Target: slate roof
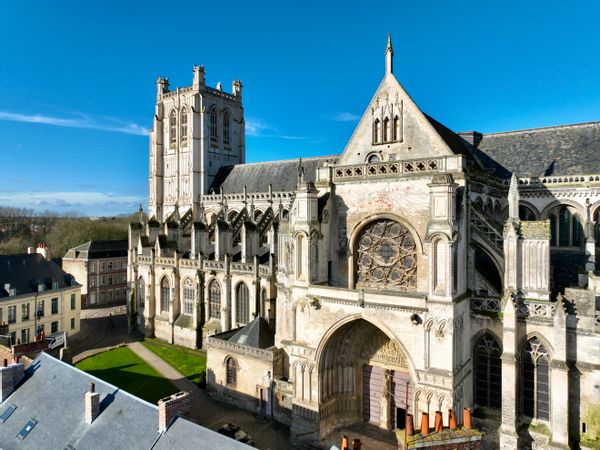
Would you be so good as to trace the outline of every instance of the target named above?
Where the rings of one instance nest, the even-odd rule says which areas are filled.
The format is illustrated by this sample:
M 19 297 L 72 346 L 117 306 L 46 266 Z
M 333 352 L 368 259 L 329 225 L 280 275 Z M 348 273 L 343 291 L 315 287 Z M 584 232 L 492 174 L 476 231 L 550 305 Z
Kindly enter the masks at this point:
M 571 175 L 582 174 L 600 174 L 600 122 L 577 124 L 490 134 L 485 134 L 478 146 L 475 154 L 487 168 L 493 169 L 495 174 L 502 178 L 510 178 L 512 173 L 526 177 Z
M 208 429 L 199 426 L 189 421 L 177 417 L 171 425 L 151 450 L 223 450 L 250 449 L 247 445 L 238 442 L 230 438 Z
M 158 407 L 149 403 L 42 352 L 26 370 L 26 379 L 7 400 L 0 405 L 0 415 L 12 404 L 17 408 L 0 427 L 0 448 L 9 449 L 17 448 L 28 449 L 138 449 L 165 448 L 190 449 L 223 449 L 248 448 L 242 444 L 186 420 L 177 418 L 162 436 L 158 431 Z M 92 380 L 96 385 L 96 390 L 100 395 L 100 414 L 90 425 L 84 422 L 84 394 L 89 390 Z M 25 438 L 21 439 L 17 435 L 32 417 L 37 423 Z
M 46 259 L 40 254 L 33 254 L 4 255 L 0 256 L 0 298 L 7 297 L 8 293 L 5 288 L 5 284 L 10 284 L 10 288 L 16 288 L 16 295 L 22 295 L 37 292 L 38 285 L 38 281 L 44 284 L 46 289 L 52 289 L 52 282 L 58 282 L 58 289 L 77 285 L 73 277 L 62 270 L 55 262 Z
M 92 241 L 89 241 L 81 245 L 68 250 L 64 257 L 64 258 L 95 259 L 104 258 L 123 257 L 127 256 L 128 246 L 128 240 L 96 240 Z
M 256 348 L 265 349 L 274 346 L 274 332 L 266 320 L 261 317 L 257 317 L 228 339 L 229 341 Z
M 0 414 L 10 405 L 16 405 L 16 409 L 4 423 L 0 423 L 0 448 L 18 448 L 39 450 L 43 448 L 63 449 L 70 444 L 74 449 L 95 448 L 126 448 L 131 449 L 150 448 L 159 435 L 158 430 L 158 408 L 111 385 L 93 377 L 42 352 L 26 370 L 27 379 L 0 407 Z M 91 425 L 84 422 L 84 393 L 89 390 L 91 381 L 96 382 L 96 392 L 100 393 L 101 413 Z M 27 437 L 21 440 L 17 435 L 32 417 L 38 422 Z
M 215 193 L 219 193 L 222 187 L 224 194 L 241 193 L 246 186 L 247 192 L 268 192 L 270 183 L 273 191 L 291 191 L 296 190 L 298 178 L 298 159 L 280 161 L 245 164 L 224 167 L 219 170 L 211 187 Z M 317 168 L 322 166 L 324 162 L 334 163 L 339 156 L 327 156 L 325 157 L 302 158 L 302 164 L 304 168 L 304 181 L 316 181 Z

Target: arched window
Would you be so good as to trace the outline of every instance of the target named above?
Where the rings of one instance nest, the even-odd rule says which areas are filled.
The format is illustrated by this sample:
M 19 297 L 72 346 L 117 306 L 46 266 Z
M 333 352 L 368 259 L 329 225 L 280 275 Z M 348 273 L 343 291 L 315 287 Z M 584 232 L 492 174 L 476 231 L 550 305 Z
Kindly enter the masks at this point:
M 177 138 L 177 114 L 175 109 L 172 109 L 170 115 L 169 123 L 170 127 L 170 144 L 175 145 Z
M 600 246 L 600 208 L 598 208 L 594 213 L 593 219 L 594 223 L 594 232 L 595 244 L 596 246 Z
M 388 117 L 385 117 L 383 121 L 383 142 L 388 142 L 390 139 L 390 122 Z
M 401 124 L 399 116 L 395 116 L 393 122 L 393 140 L 398 142 L 401 138 Z
M 373 129 L 373 142 L 376 144 L 380 142 L 381 130 L 381 123 L 379 119 L 375 119 Z
M 231 144 L 230 123 L 230 116 L 228 111 L 226 110 L 223 115 L 223 143 L 225 147 L 229 148 Z
M 195 296 L 195 288 L 191 279 L 187 279 L 184 285 L 184 314 L 193 315 L 194 310 Z
M 296 240 L 296 275 L 299 280 L 304 274 L 304 268 L 303 253 L 304 239 L 303 235 L 299 235 Z
M 575 209 L 567 206 L 561 206 L 552 211 L 549 216 L 551 229 L 551 246 L 560 247 L 581 247 L 582 239 L 582 228 L 580 219 Z
M 167 277 L 163 277 L 161 282 L 160 301 L 160 306 L 161 312 L 169 312 L 170 294 L 170 290 L 169 283 Z
M 139 277 L 137 285 L 138 288 L 137 293 L 137 299 L 138 309 L 143 309 L 145 305 L 145 286 L 143 278 Z
M 498 341 L 490 333 L 486 332 L 478 340 L 474 348 L 474 376 L 475 380 L 474 387 L 474 394 L 477 405 L 492 408 L 501 408 L 501 358 L 502 350 Z
M 232 357 L 228 357 L 226 361 L 226 384 L 230 385 L 232 384 L 236 384 L 237 380 L 237 375 L 238 365 L 236 360 Z
M 371 154 L 368 158 L 367 162 L 370 164 L 378 163 L 380 162 L 380 158 L 378 154 Z
M 549 378 L 549 352 L 538 338 L 535 337 L 526 342 L 522 351 L 522 400 L 523 414 L 528 417 L 548 421 L 550 418 L 550 401 Z
M 187 145 L 188 127 L 188 115 L 187 108 L 183 107 L 181 112 L 180 129 L 180 135 L 181 143 L 183 146 Z
M 356 241 L 355 253 L 356 257 L 356 286 L 379 289 L 410 290 L 416 290 L 417 274 L 417 254 L 416 243 L 410 231 L 403 225 L 393 220 L 381 219 L 372 222 L 365 226 Z
M 249 291 L 245 283 L 242 282 L 237 285 L 236 292 L 236 322 L 239 324 L 245 324 L 249 323 L 250 319 L 249 308 L 250 304 L 249 297 Z
M 529 208 L 525 206 L 521 205 L 519 207 L 519 216 L 520 220 L 529 221 L 534 221 L 536 220 L 536 216 L 534 212 Z
M 210 137 L 211 143 L 217 143 L 218 141 L 218 130 L 217 123 L 218 121 L 216 108 L 213 107 L 210 112 Z
M 208 290 L 209 298 L 209 318 L 221 319 L 221 290 L 218 280 L 214 279 L 210 281 Z

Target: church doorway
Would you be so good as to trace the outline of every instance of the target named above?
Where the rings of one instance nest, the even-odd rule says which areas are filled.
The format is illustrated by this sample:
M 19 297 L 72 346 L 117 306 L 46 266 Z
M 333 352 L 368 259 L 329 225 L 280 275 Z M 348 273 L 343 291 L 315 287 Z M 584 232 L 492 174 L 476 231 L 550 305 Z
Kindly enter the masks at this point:
M 319 359 L 319 374 L 321 435 L 325 436 L 335 429 L 357 423 L 362 423 L 388 430 L 405 427 L 406 414 L 411 413 L 414 399 L 413 387 L 406 358 L 399 344 L 380 329 L 364 319 L 357 319 L 340 327 L 325 343 Z

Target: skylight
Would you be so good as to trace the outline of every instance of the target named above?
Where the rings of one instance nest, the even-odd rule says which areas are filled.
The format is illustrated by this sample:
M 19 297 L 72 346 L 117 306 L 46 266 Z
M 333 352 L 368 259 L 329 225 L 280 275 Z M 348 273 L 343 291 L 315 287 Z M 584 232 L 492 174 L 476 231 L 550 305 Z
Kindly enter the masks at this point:
M 24 439 L 30 432 L 38 422 L 34 419 L 30 419 L 27 423 L 25 427 L 18 433 L 18 436 L 22 439 Z

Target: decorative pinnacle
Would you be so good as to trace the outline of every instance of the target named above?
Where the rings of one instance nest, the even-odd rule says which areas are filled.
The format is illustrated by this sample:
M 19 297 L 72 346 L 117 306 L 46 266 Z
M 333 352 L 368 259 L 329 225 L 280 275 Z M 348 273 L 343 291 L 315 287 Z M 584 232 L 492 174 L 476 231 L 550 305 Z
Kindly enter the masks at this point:
M 393 57 L 394 53 L 392 44 L 391 33 L 388 33 L 388 40 L 385 54 L 386 58 L 386 74 L 389 73 L 393 73 Z

